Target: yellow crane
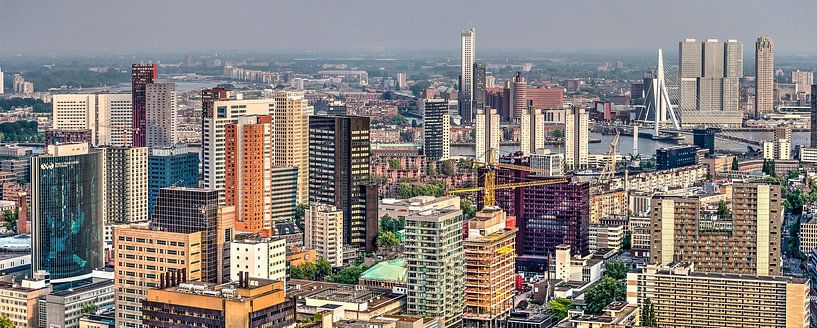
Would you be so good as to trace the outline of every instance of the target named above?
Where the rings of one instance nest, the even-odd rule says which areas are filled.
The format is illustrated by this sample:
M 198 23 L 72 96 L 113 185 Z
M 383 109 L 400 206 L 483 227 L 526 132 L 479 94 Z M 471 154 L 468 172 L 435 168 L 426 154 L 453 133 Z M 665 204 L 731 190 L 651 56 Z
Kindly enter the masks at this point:
M 547 173 L 546 169 L 537 168 L 526 166 L 503 163 L 495 162 L 493 155 L 493 148 L 486 153 L 486 162 L 473 161 L 475 163 L 484 165 L 488 169 L 484 177 L 484 187 L 468 188 L 448 191 L 450 195 L 461 193 L 483 192 L 483 207 L 495 207 L 495 197 L 497 189 L 513 189 L 523 187 L 539 186 L 544 185 L 566 183 L 570 181 L 566 178 L 555 178 L 544 180 L 521 182 L 502 184 L 496 184 L 496 169 L 506 169 L 536 173 Z

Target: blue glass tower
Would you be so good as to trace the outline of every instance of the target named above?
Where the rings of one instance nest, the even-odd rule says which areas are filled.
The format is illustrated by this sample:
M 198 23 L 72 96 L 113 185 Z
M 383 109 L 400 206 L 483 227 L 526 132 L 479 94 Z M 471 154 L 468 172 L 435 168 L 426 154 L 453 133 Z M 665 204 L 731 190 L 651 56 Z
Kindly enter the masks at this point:
M 32 222 L 32 265 L 34 271 L 43 270 L 48 272 L 53 282 L 58 283 L 87 278 L 94 269 L 101 268 L 104 262 L 103 239 L 104 220 L 103 215 L 104 198 L 103 189 L 103 152 L 90 150 L 85 143 L 49 146 L 48 153 L 31 158 Z
M 185 147 L 177 147 L 175 148 L 152 149 L 148 159 L 149 185 L 148 215 L 152 217 L 159 191 L 162 188 L 174 186 L 182 187 L 193 188 L 198 186 L 199 172 L 199 153 L 191 152 Z

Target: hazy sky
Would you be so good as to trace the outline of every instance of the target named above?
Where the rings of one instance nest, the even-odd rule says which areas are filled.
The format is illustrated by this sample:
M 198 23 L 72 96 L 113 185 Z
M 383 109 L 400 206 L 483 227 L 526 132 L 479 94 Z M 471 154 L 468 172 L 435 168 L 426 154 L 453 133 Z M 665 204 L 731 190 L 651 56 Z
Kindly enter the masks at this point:
M 779 52 L 817 52 L 817 1 L 811 0 L 593 0 L 484 1 L 436 0 L 301 0 L 138 0 L 0 0 L 0 54 L 12 54 L 174 53 L 213 51 L 282 52 L 312 50 L 339 50 L 412 49 L 457 50 L 459 32 L 470 24 L 477 28 L 477 51 L 504 49 L 558 50 L 587 49 L 647 50 L 662 47 L 677 51 L 677 41 L 686 36 L 699 38 L 736 38 L 745 43 L 746 54 L 752 52 L 754 39 L 763 33 L 772 36 Z

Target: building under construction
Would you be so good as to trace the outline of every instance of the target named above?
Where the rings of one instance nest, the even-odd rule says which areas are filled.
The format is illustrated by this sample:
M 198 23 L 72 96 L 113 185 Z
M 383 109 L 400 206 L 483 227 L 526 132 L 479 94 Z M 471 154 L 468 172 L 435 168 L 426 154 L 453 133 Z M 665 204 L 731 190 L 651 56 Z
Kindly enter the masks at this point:
M 477 213 L 475 218 L 468 221 L 468 234 L 464 241 L 465 265 L 465 309 L 463 315 L 465 327 L 500 327 L 513 307 L 513 302 L 515 278 L 515 240 L 517 229 L 513 224 L 507 224 L 506 213 L 497 207 L 486 207 Z

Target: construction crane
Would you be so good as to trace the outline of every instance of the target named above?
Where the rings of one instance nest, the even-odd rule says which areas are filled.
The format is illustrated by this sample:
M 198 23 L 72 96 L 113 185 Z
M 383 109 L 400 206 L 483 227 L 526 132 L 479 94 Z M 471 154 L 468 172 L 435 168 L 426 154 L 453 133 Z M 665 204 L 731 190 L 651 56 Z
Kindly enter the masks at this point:
M 496 189 L 507 189 L 565 183 L 570 181 L 565 178 L 556 178 L 545 180 L 531 181 L 502 184 L 496 184 L 496 169 L 506 169 L 536 173 L 546 173 L 547 169 L 535 168 L 526 166 L 495 162 L 493 159 L 493 151 L 491 148 L 486 155 L 487 163 L 476 161 L 472 162 L 484 165 L 488 169 L 484 177 L 484 183 L 483 187 L 461 189 L 448 191 L 450 195 L 462 193 L 483 192 L 483 207 L 496 207 L 495 202 Z
M 607 161 L 604 166 L 600 175 L 599 176 L 599 182 L 611 180 L 615 176 L 617 161 L 616 155 L 617 153 L 617 148 L 620 138 L 620 131 L 616 128 L 616 135 L 610 143 L 610 149 L 607 155 Z

